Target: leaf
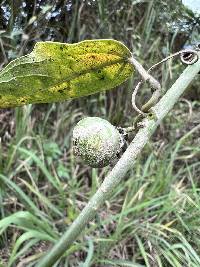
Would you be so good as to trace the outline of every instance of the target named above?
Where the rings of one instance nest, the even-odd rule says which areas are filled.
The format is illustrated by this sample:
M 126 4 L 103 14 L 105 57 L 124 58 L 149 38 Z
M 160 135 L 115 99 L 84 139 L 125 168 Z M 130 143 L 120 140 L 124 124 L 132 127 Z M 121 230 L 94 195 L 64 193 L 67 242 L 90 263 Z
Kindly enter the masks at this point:
M 83 41 L 78 43 L 72 44 L 53 42 L 37 42 L 33 51 L 29 54 L 12 61 L 0 72 L 0 108 L 13 107 L 31 103 L 48 103 L 52 102 L 63 101 L 67 99 L 76 98 L 93 94 L 101 91 L 110 89 L 120 84 L 130 77 L 134 71 L 133 67 L 128 60 L 131 56 L 131 51 L 119 41 L 109 40 L 99 40 Z

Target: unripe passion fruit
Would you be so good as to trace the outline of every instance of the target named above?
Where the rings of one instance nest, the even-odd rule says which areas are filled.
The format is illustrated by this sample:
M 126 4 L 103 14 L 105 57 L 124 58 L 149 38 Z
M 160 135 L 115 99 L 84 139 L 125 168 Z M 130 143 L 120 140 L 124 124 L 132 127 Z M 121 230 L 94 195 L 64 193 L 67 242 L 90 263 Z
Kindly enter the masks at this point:
M 121 136 L 117 128 L 104 119 L 97 117 L 86 117 L 78 122 L 73 131 L 73 145 L 74 153 L 82 158 L 85 163 L 92 167 L 103 167 L 111 163 L 113 159 L 115 159 L 117 154 L 120 150 L 121 146 Z

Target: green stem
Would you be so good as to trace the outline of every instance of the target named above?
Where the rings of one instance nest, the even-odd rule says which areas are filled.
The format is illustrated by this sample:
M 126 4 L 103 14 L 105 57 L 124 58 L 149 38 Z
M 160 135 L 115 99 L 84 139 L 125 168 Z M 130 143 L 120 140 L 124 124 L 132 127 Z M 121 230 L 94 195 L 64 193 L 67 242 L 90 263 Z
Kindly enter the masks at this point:
M 173 107 L 179 98 L 198 73 L 200 70 L 200 60 L 192 66 L 188 66 L 177 80 L 167 92 L 160 100 L 151 110 L 154 115 L 148 117 L 143 120 L 143 128 L 140 129 L 131 143 L 125 152 L 112 170 L 107 176 L 99 188 L 82 211 L 77 218 L 62 236 L 60 239 L 44 257 L 36 267 L 51 267 L 66 251 L 70 247 L 87 225 L 94 217 L 101 206 L 102 206 L 112 193 L 116 187 L 124 177 L 129 170 L 133 168 L 136 157 L 140 154 L 142 149 L 147 143 L 157 127 L 161 121 Z

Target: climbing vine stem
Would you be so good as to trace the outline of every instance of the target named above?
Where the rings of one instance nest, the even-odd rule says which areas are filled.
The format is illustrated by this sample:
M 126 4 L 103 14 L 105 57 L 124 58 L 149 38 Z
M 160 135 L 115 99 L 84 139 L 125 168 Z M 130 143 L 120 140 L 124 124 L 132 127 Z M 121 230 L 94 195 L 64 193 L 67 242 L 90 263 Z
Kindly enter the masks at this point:
M 84 229 L 97 213 L 99 209 L 112 194 L 113 191 L 130 169 L 134 168 L 134 162 L 136 158 L 140 153 L 149 140 L 151 136 L 162 120 L 173 107 L 179 98 L 198 73 L 200 70 L 200 59 L 195 64 L 188 66 L 172 86 L 154 107 L 153 106 L 150 110 L 153 116 L 148 116 L 144 118 L 142 122 L 143 126 L 137 133 L 135 137 L 115 166 L 105 178 L 102 184 L 76 219 L 68 228 L 66 232 L 62 234 L 61 238 L 58 241 L 46 254 L 36 266 L 39 267 L 51 267 L 61 258 L 66 251 L 73 243 Z

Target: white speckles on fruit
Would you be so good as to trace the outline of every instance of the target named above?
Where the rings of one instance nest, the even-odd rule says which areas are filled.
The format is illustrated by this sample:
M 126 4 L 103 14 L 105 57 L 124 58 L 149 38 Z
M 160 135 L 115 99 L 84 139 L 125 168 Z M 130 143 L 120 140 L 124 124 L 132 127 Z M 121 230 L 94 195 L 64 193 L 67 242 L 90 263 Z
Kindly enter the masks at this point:
M 80 156 L 86 164 L 92 167 L 103 167 L 111 163 L 115 159 L 117 154 L 120 150 L 121 146 L 121 136 L 118 130 L 111 124 L 107 121 L 101 118 L 97 117 L 87 117 L 78 122 L 73 131 L 73 147 L 75 155 Z

